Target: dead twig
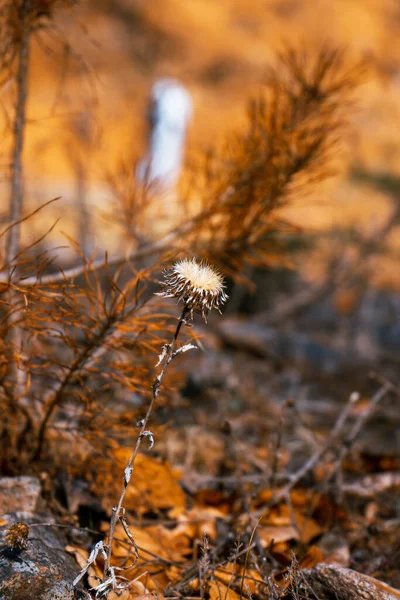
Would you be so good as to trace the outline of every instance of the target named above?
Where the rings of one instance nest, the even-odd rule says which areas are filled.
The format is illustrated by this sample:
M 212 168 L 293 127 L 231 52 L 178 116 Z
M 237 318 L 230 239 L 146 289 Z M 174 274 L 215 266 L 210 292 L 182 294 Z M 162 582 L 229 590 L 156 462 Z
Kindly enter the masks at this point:
M 166 355 L 163 359 L 163 366 L 160 373 L 156 378 L 152 386 L 152 397 L 146 415 L 140 422 L 141 427 L 132 456 L 129 460 L 124 475 L 124 481 L 117 507 L 113 506 L 105 558 L 103 584 L 110 580 L 113 581 L 113 571 L 111 565 L 111 561 L 114 537 L 117 523 L 121 520 L 121 514 L 123 517 L 123 502 L 128 485 L 135 467 L 135 463 L 142 441 L 145 437 L 149 437 L 151 446 L 154 442 L 152 434 L 146 429 L 153 409 L 154 404 L 159 394 L 160 388 L 167 368 L 176 353 L 173 352 L 182 326 L 188 313 L 190 308 L 185 304 L 180 318 L 171 342 L 165 348 Z M 128 525 L 124 521 L 124 529 L 129 531 Z M 132 541 L 132 535 L 128 538 Z
M 255 514 L 262 514 L 269 508 L 277 504 L 286 498 L 290 492 L 303 478 L 308 473 L 316 466 L 327 451 L 337 443 L 340 432 L 341 433 L 355 403 L 359 400 L 359 393 L 353 392 L 350 396 L 347 402 L 341 411 L 331 431 L 322 445 L 304 464 L 298 471 L 291 476 L 289 482 L 283 487 L 276 492 L 270 502 Z M 329 478 L 340 468 L 343 460 L 350 450 L 355 439 L 362 428 L 375 409 L 377 405 L 392 387 L 388 384 L 384 384 L 374 395 L 371 399 L 366 410 L 361 413 L 355 422 L 349 434 L 342 444 L 344 444 L 340 451 L 334 471 L 330 473 Z

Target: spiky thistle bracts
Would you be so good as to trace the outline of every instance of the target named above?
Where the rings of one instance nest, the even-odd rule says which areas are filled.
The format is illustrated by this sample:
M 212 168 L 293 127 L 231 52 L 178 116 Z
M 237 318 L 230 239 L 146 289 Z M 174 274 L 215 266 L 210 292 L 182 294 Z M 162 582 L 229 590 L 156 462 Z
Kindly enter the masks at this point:
M 6 547 L 8 551 L 16 554 L 21 552 L 27 549 L 28 545 L 29 528 L 28 525 L 22 522 L 17 522 L 10 526 L 5 537 L 5 541 Z
M 201 312 L 202 316 L 206 320 L 209 311 L 215 308 L 220 312 L 220 308 L 226 301 L 229 298 L 225 292 L 225 285 L 223 277 L 216 269 L 204 262 L 198 262 L 194 259 L 183 259 L 175 263 L 172 268 L 164 271 L 164 280 L 161 282 L 165 289 L 157 295 L 167 298 L 176 298 L 184 303 L 190 312 L 192 317 L 194 311 Z

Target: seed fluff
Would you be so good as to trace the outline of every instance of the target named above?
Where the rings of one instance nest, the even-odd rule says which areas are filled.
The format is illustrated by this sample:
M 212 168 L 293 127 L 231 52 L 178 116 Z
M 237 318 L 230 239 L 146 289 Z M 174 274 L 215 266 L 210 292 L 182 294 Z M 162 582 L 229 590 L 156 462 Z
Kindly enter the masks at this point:
M 193 319 L 193 311 L 201 312 L 205 321 L 209 311 L 215 308 L 220 312 L 220 308 L 226 301 L 228 297 L 224 290 L 225 288 L 224 280 L 221 274 L 211 266 L 203 262 L 197 262 L 195 258 L 191 259 L 183 259 L 175 263 L 172 268 L 164 271 L 164 280 L 161 282 L 165 289 L 157 295 L 167 298 L 174 297 L 183 302 L 190 312 Z

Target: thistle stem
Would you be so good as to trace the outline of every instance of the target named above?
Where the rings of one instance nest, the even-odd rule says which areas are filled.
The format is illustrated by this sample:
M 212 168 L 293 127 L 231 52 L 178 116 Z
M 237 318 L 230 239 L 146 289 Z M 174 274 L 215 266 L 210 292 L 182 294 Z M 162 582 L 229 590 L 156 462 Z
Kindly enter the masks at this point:
M 167 351 L 163 366 L 160 373 L 155 379 L 152 386 L 152 397 L 146 414 L 144 418 L 141 422 L 141 427 L 132 456 L 127 463 L 132 473 L 134 469 L 136 460 L 140 447 L 142 441 L 145 436 L 146 429 L 156 400 L 158 396 L 163 379 L 167 368 L 173 357 L 174 348 L 176 343 L 182 326 L 189 311 L 189 307 L 185 304 L 174 334 L 170 344 L 167 347 Z M 105 560 L 104 571 L 104 579 L 108 578 L 110 574 L 110 570 L 113 542 L 116 526 L 120 517 L 123 502 L 130 478 L 124 477 L 124 483 L 117 506 L 112 508 L 112 514 L 110 524 L 109 537 L 107 547 L 107 556 Z

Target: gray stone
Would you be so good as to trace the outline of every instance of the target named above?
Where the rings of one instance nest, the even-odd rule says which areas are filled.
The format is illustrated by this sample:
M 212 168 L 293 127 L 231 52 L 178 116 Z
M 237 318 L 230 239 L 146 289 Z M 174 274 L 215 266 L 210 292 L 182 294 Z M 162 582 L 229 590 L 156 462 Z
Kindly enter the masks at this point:
M 2 517 L 8 524 L 0 528 L 0 600 L 71 600 L 75 597 L 72 583 L 77 574 L 79 569 L 72 557 L 65 552 L 66 541 L 61 533 L 55 528 L 46 526 L 30 527 L 27 549 L 15 554 L 9 552 L 5 543 L 5 536 L 9 526 L 14 522 L 22 521 L 28 525 L 41 522 L 39 515 L 30 513 L 13 513 Z M 45 516 L 44 521 L 48 523 L 49 519 Z
M 17 511 L 23 511 L 32 512 L 40 508 L 40 501 L 41 487 L 39 479 L 35 477 L 25 476 L 9 477 L 0 478 L 0 515 Z

